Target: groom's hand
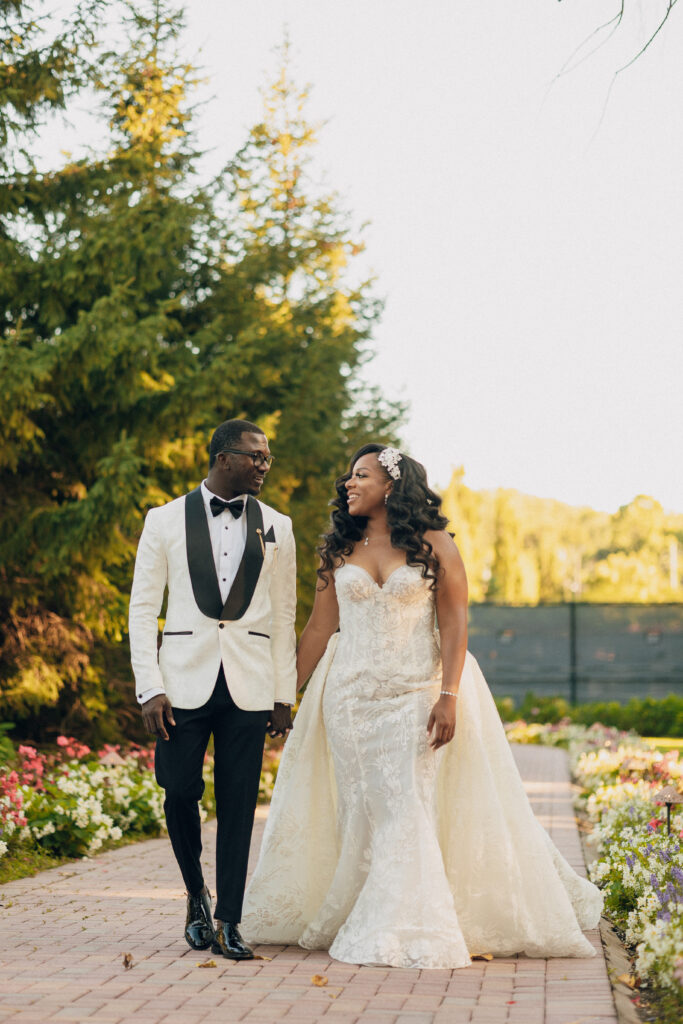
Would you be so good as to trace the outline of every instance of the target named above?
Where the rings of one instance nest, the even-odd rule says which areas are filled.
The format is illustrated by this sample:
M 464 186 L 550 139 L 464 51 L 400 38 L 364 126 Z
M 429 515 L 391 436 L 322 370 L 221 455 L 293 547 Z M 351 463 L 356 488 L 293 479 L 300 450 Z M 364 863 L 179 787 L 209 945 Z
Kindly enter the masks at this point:
M 142 705 L 142 715 L 145 728 L 150 733 L 165 740 L 169 739 L 168 733 L 164 723 L 164 716 L 169 724 L 175 726 L 173 715 L 172 706 L 167 696 L 162 694 L 158 694 L 147 701 Z
M 267 730 L 272 738 L 283 736 L 292 729 L 291 706 L 284 704 L 276 703 L 270 714 Z

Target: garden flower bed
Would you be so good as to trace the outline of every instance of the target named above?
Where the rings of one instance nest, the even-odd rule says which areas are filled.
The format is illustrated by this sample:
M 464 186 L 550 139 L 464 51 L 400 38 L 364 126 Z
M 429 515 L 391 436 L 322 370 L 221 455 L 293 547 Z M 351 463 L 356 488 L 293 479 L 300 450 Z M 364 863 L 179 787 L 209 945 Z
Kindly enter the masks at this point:
M 671 832 L 667 833 L 666 808 L 653 798 L 667 785 L 683 795 L 683 763 L 677 750 L 659 752 L 638 736 L 597 725 L 589 727 L 564 721 L 553 724 L 514 722 L 505 724 L 510 742 L 546 744 L 568 748 L 573 776 L 581 789 L 577 804 L 593 826 L 588 840 L 597 856 L 590 875 L 605 893 L 605 911 L 634 952 L 634 983 L 662 993 L 678 1015 L 683 1017 L 683 812 L 678 804 L 671 808 Z M 56 858 L 87 856 L 114 842 L 158 835 L 164 829 L 163 796 L 153 777 L 153 749 L 134 746 L 124 752 L 110 745 L 96 752 L 71 737 L 58 737 L 56 750 L 47 754 L 27 745 L 20 746 L 11 763 L 0 768 L 0 865 L 31 845 Z M 280 747 L 268 744 L 261 777 L 260 800 L 269 801 L 277 773 Z M 201 811 L 203 819 L 215 811 L 212 758 L 207 756 L 204 769 L 205 789 Z
M 14 856 L 28 843 L 57 858 L 88 856 L 106 844 L 158 835 L 164 828 L 163 795 L 154 778 L 154 749 L 133 745 L 123 754 L 118 746 L 106 746 L 96 753 L 74 738 L 59 736 L 56 752 L 42 753 L 32 746 L 22 745 L 10 764 L 0 767 L 0 860 Z M 279 750 L 269 748 L 264 757 L 259 799 L 269 801 L 277 772 Z M 212 757 L 206 756 L 204 768 L 205 790 L 200 811 L 203 820 L 215 811 Z
M 633 952 L 633 977 L 628 979 L 635 988 L 648 989 L 663 1004 L 667 1021 L 683 1019 L 683 810 L 675 803 L 670 809 L 670 834 L 667 829 L 667 811 L 662 800 L 655 799 L 665 787 L 671 787 L 670 795 L 683 795 L 683 763 L 677 750 L 661 753 L 640 737 L 595 725 L 589 728 L 565 722 L 552 725 L 518 722 L 506 726 L 509 741 L 567 746 L 573 775 L 581 790 L 577 800 L 579 809 L 586 814 L 593 828 L 587 841 L 597 857 L 590 870 L 592 880 L 605 891 L 605 912 Z

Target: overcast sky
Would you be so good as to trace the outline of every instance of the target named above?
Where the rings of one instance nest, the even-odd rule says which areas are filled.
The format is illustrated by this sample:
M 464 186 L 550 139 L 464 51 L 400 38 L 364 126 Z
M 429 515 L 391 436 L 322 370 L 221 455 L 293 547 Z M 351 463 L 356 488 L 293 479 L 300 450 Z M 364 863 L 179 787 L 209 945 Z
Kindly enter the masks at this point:
M 260 113 L 259 87 L 276 64 L 273 51 L 288 26 L 299 80 L 313 84 L 310 117 L 327 121 L 318 146 L 317 170 L 340 194 L 358 224 L 369 219 L 363 269 L 374 269 L 387 308 L 374 340 L 378 355 L 365 372 L 368 379 L 412 405 L 403 434 L 406 449 L 426 464 L 432 483 L 446 484 L 453 466 L 464 463 L 467 483 L 475 488 L 505 486 L 611 511 L 640 493 L 652 494 L 671 510 L 683 512 L 681 384 L 683 380 L 682 212 L 683 9 L 674 8 L 669 25 L 645 56 L 619 77 L 600 122 L 613 72 L 637 50 L 663 0 L 632 0 L 632 15 L 606 47 L 548 91 L 548 86 L 576 46 L 618 7 L 617 0 L 422 0 L 239 0 L 190 0 L 186 54 L 203 65 L 208 81 L 200 131 L 207 173 L 228 160 Z

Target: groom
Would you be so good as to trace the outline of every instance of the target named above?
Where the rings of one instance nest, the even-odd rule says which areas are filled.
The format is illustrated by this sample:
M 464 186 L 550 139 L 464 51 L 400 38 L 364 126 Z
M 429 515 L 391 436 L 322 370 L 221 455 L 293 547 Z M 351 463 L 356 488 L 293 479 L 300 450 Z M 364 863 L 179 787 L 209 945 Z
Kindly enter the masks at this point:
M 148 512 L 138 549 L 130 605 L 129 633 L 137 696 L 147 730 L 157 736 L 155 763 L 157 781 L 165 791 L 164 807 L 170 840 L 187 889 L 186 940 L 193 949 L 207 949 L 235 960 L 253 959 L 253 952 L 242 940 L 239 930 L 251 834 L 259 785 L 265 732 L 282 737 L 291 727 L 291 707 L 296 695 L 295 650 L 295 546 L 290 519 L 257 500 L 273 458 L 261 428 L 245 420 L 227 420 L 215 429 L 209 447 L 209 473 L 201 485 L 186 495 Z M 199 805 L 204 787 L 202 771 L 208 740 L 213 733 L 215 757 L 214 772 L 217 821 L 215 928 L 212 922 L 210 896 L 202 877 Z M 167 587 L 168 603 L 161 644 L 157 658 L 158 618 Z

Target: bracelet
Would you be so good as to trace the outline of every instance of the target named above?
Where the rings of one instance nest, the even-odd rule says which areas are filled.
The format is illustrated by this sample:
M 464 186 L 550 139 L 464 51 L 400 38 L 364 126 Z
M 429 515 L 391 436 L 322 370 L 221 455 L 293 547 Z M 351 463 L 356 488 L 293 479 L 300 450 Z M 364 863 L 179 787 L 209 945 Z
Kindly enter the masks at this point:
M 444 695 L 452 696 L 457 698 L 458 694 L 450 691 L 441 690 L 439 694 Z

